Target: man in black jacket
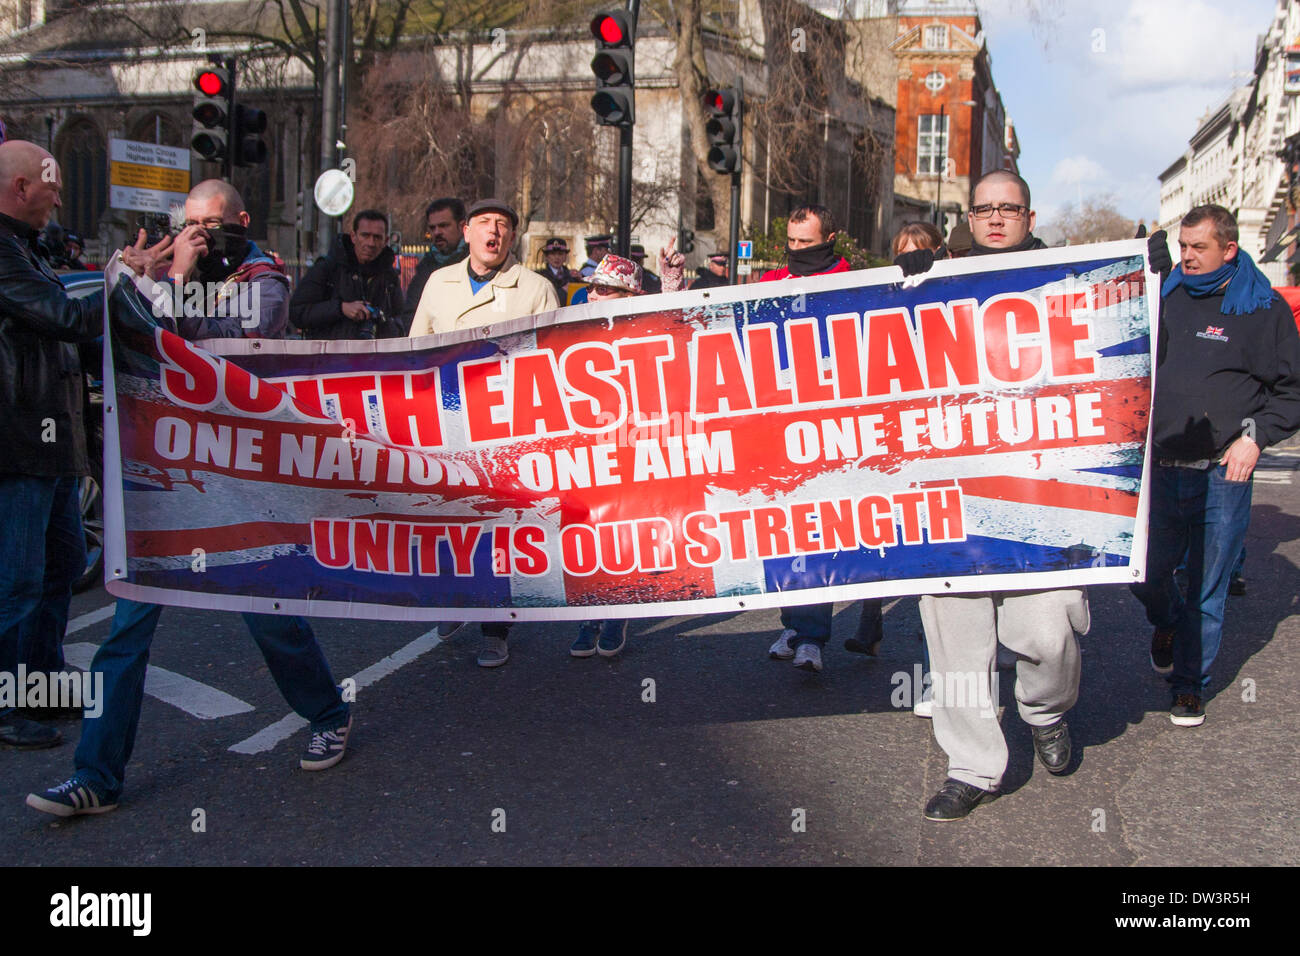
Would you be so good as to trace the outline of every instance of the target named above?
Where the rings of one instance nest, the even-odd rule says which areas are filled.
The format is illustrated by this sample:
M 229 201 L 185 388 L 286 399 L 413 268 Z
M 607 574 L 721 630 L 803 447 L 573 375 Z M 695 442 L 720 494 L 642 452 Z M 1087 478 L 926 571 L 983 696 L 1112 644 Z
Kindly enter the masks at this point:
M 19 664 L 44 671 L 61 669 L 63 641 L 73 584 L 86 567 L 78 494 L 81 477 L 88 473 L 83 419 L 83 378 L 76 343 L 92 341 L 102 333 L 103 292 L 82 299 L 68 298 L 60 281 L 38 251 L 38 237 L 59 205 L 62 183 L 59 167 L 47 151 L 27 141 L 0 142 L 0 418 L 4 423 L 0 447 L 0 678 L 15 688 Z M 13 701 L 0 698 L 0 742 L 23 749 L 57 746 L 62 736 L 54 729 L 19 716 Z
M 1178 726 L 1198 726 L 1205 720 L 1203 701 L 1221 640 L 1225 603 L 1233 564 L 1242 547 L 1250 516 L 1253 471 L 1263 448 L 1283 440 L 1300 428 L 1300 341 L 1291 312 L 1237 241 L 1239 228 L 1231 212 L 1215 204 L 1195 207 L 1180 221 L 1180 264 L 1163 284 L 1151 433 L 1150 517 L 1146 581 L 1131 587 L 1155 629 L 1150 650 L 1153 668 L 1172 684 L 1171 722 Z M 1171 265 L 1165 231 L 1157 231 L 1147 242 L 1152 269 L 1163 272 Z M 1174 582 L 1174 570 L 1186 557 L 1187 597 Z
M 290 321 L 308 339 L 366 339 L 406 336 L 407 329 L 401 319 L 403 304 L 399 277 L 394 268 L 394 252 L 386 245 L 388 233 L 387 217 L 378 210 L 363 210 L 354 217 L 351 234 L 338 236 L 329 255 L 317 261 L 305 275 L 290 301 Z
M 413 277 L 407 289 L 402 319 L 408 333 L 428 278 L 435 270 L 463 261 L 468 255 L 468 247 L 464 238 L 464 228 L 466 224 L 466 213 L 463 201 L 455 197 L 442 197 L 430 202 L 425 214 L 425 237 L 431 244 L 432 248 L 418 263 Z

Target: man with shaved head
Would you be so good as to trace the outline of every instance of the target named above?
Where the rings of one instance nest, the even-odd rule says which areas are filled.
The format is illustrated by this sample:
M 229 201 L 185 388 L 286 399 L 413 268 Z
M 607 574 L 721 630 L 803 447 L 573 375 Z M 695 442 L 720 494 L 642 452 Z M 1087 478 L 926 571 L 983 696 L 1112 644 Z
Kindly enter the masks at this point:
M 1087 633 L 1090 619 L 1086 591 L 1078 587 L 1062 589 L 923 595 L 920 609 L 930 661 L 934 697 L 933 726 L 936 740 L 948 757 L 948 777 L 924 809 L 925 819 L 943 822 L 964 818 L 978 805 L 997 798 L 1009 760 L 1007 743 L 997 717 L 997 650 L 999 642 L 1015 655 L 1015 702 L 1022 720 L 1030 726 L 1034 748 L 1043 767 L 1052 775 L 1066 774 L 1071 765 L 1072 743 L 1065 717 L 1078 698 L 1082 661 L 1075 633 Z M 1036 219 L 1027 182 L 1009 169 L 986 173 L 973 186 L 968 220 L 973 240 L 971 257 L 984 257 L 990 269 L 1004 267 L 997 255 L 1047 248 L 1032 232 Z M 933 250 L 920 249 L 901 254 L 895 262 L 907 276 L 927 272 L 934 262 Z
M 28 141 L 12 140 L 0 143 L 0 419 L 5 423 L 0 439 L 0 676 L 16 683 L 19 663 L 30 671 L 60 671 L 64 666 L 62 648 L 73 584 L 86 567 L 78 488 L 88 465 L 83 419 L 83 376 L 76 343 L 93 341 L 102 331 L 103 292 L 81 299 L 69 298 L 58 278 L 38 251 L 38 237 L 60 205 L 62 182 L 59 166 L 46 150 Z M 0 698 L 0 743 L 25 749 L 55 746 L 62 740 L 57 730 L 18 715 L 13 702 Z
M 143 237 L 134 248 L 123 251 L 123 260 L 135 271 L 153 276 L 160 265 L 178 289 L 184 288 L 185 309 L 175 316 L 176 329 L 188 340 L 218 337 L 283 338 L 288 328 L 288 282 L 281 263 L 246 238 L 250 219 L 240 193 L 221 180 L 208 180 L 192 188 L 185 204 L 186 223 L 177 236 L 143 250 Z M 111 633 L 98 649 L 89 669 L 93 675 L 103 675 L 103 706 L 98 716 L 85 715 L 74 760 L 75 774 L 63 783 L 27 797 L 28 806 L 61 817 L 112 811 L 121 793 L 143 705 L 143 692 L 149 652 L 163 608 L 159 605 L 118 598 Z M 289 705 L 310 724 L 310 740 L 298 763 L 303 770 L 320 771 L 341 761 L 352 724 L 349 705 L 344 701 L 308 620 L 297 616 L 245 613 L 244 621 L 266 661 L 269 672 Z M 241 308 L 219 308 L 222 302 L 240 302 Z M 255 314 L 242 314 L 242 304 L 250 302 Z M 256 285 L 255 294 L 248 296 L 245 284 Z M 171 323 L 164 314 L 159 324 Z

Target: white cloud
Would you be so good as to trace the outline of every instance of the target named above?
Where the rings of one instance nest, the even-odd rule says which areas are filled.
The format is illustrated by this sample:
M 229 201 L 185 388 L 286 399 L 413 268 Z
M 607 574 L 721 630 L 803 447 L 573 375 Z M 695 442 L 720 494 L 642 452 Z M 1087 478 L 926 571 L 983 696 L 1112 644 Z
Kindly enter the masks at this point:
M 1071 186 L 1095 183 L 1106 179 L 1106 171 L 1100 164 L 1084 155 L 1066 157 L 1057 162 L 1051 175 L 1051 182 L 1058 185 Z
M 1268 30 L 1268 22 L 1243 17 L 1234 4 L 1210 4 L 1202 0 L 1134 0 L 1112 30 L 1107 28 L 1107 45 L 1116 52 L 1110 86 L 1114 89 L 1133 92 L 1195 86 L 1226 91 L 1249 80 L 1256 36 Z

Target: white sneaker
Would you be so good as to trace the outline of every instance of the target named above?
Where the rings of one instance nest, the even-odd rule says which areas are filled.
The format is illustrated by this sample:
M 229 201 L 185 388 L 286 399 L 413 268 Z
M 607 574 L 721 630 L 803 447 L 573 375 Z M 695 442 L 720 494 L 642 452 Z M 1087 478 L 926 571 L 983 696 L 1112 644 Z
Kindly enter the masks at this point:
M 795 651 L 792 642 L 797 635 L 793 629 L 785 629 L 769 650 L 769 658 L 775 660 L 789 660 L 795 656 Z
M 929 696 L 925 696 L 914 704 L 912 711 L 917 718 L 931 719 L 933 715 L 933 701 Z
M 487 647 L 478 654 L 477 662 L 480 667 L 491 668 L 498 667 L 505 664 L 508 660 L 509 656 L 507 639 L 502 638 L 489 638 Z
M 821 656 L 821 648 L 815 643 L 807 642 L 802 644 L 795 650 L 793 664 L 798 669 L 815 672 L 820 672 L 823 668 Z

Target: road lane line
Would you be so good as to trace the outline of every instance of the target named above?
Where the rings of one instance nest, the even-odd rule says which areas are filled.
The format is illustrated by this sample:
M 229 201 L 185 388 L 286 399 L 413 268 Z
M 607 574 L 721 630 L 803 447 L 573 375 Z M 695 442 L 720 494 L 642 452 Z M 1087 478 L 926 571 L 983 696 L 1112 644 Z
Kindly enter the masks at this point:
M 220 690 L 171 671 L 151 665 L 146 670 L 144 690 L 147 694 L 183 710 L 200 719 L 208 720 L 253 711 L 253 706 Z M 89 643 L 77 643 L 64 646 L 65 660 L 75 666 L 87 671 L 99 645 Z
M 108 605 L 82 615 L 69 621 L 66 628 L 65 635 L 69 635 L 112 617 L 115 612 L 115 602 Z
M 352 678 L 358 690 L 380 680 L 435 648 L 442 642 L 435 627 L 403 647 L 359 672 Z M 229 747 L 230 751 L 243 754 L 255 754 L 271 750 L 281 742 L 309 725 L 309 721 L 292 712 L 283 718 L 249 737 Z

